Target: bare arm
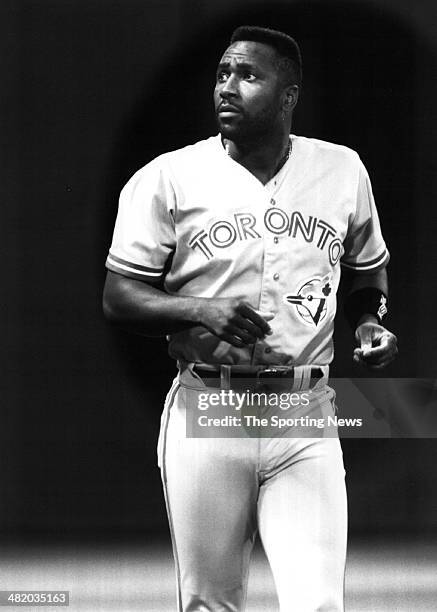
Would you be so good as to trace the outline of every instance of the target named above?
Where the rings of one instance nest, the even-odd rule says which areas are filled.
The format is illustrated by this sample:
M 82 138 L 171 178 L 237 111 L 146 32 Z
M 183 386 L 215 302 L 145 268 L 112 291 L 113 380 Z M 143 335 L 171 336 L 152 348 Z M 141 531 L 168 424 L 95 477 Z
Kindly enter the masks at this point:
M 250 344 L 272 332 L 266 320 L 273 318 L 267 313 L 257 313 L 250 305 L 236 298 L 214 298 L 182 297 L 170 295 L 158 287 L 108 271 L 103 296 L 103 308 L 106 318 L 114 324 L 133 332 L 148 336 L 162 336 L 195 326 L 203 326 L 215 335 L 235 346 L 240 347 Z

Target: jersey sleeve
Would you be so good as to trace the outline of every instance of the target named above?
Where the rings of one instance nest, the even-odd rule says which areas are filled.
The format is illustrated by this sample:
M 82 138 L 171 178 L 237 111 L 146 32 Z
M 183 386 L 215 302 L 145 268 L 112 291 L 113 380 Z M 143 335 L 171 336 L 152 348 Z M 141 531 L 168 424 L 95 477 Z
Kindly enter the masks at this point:
M 369 177 L 364 165 L 360 161 L 355 213 L 350 220 L 347 236 L 343 243 L 344 251 L 341 263 L 345 268 L 364 273 L 374 272 L 386 266 L 389 260 L 390 256 L 381 232 L 380 224 Z
M 128 277 L 149 282 L 159 281 L 163 275 L 165 264 L 175 248 L 175 229 L 174 225 L 175 195 L 170 181 L 161 165 L 155 160 L 135 174 L 121 191 L 118 212 L 112 242 L 106 262 L 106 267 L 112 271 Z

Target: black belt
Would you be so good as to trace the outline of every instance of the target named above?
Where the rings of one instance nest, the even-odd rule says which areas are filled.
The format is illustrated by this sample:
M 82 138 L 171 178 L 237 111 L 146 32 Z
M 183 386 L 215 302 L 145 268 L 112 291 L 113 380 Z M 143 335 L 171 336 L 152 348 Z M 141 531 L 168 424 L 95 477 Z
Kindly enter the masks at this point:
M 271 367 L 257 366 L 253 367 L 235 366 L 230 366 L 230 380 L 235 379 L 253 379 L 257 382 L 266 384 L 270 381 L 288 381 L 293 382 L 295 378 L 293 367 Z M 221 373 L 220 369 L 208 369 L 194 364 L 192 371 L 201 378 L 209 381 L 212 379 L 221 379 Z M 312 388 L 324 375 L 323 371 L 320 367 L 314 366 L 311 369 L 310 382 L 309 387 Z

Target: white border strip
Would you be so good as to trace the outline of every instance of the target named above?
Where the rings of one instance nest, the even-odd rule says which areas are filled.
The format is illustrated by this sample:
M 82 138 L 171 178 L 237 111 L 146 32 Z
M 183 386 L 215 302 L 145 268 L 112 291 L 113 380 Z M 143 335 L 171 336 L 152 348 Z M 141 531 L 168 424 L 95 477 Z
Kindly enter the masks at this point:
M 112 266 L 117 267 L 126 271 L 137 274 L 145 276 L 154 276 L 158 277 L 162 275 L 162 271 L 158 272 L 145 272 L 119 263 L 113 260 L 110 255 L 108 255 L 107 260 Z

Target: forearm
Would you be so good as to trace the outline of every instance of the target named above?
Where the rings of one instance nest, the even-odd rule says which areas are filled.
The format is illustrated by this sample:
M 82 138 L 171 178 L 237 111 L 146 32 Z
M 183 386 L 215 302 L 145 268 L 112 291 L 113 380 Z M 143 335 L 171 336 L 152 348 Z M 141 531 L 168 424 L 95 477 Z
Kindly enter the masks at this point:
M 384 269 L 372 274 L 353 275 L 349 280 L 348 291 L 346 294 L 345 309 L 346 317 L 355 333 L 355 338 L 358 345 L 354 352 L 354 361 L 360 364 L 376 370 L 382 369 L 392 361 L 398 353 L 396 336 L 385 328 L 381 320 L 387 310 L 386 305 L 388 293 L 388 283 L 386 270 Z
M 386 309 L 386 305 L 388 294 L 388 281 L 386 269 L 385 268 L 371 274 L 351 274 L 346 277 L 345 288 L 345 300 L 344 309 L 346 317 L 354 330 L 361 324 L 367 322 L 381 323 L 381 319 Z
M 157 288 L 146 283 L 108 272 L 103 297 L 103 308 L 106 318 L 112 323 L 132 332 L 148 336 L 162 336 L 195 326 L 200 324 L 203 298 L 172 296 Z
M 274 317 L 273 313 L 256 311 L 248 303 L 238 298 L 208 298 L 172 296 L 157 288 L 146 283 L 122 276 L 108 271 L 103 298 L 103 308 L 105 315 L 109 321 L 129 331 L 148 336 L 160 336 L 169 334 L 195 326 L 202 326 L 221 339 L 237 347 L 247 346 L 272 333 L 268 322 Z
M 369 274 L 352 274 L 349 279 L 348 286 L 348 295 L 358 290 L 365 288 L 375 288 L 380 290 L 386 296 L 388 296 L 388 278 L 386 268 L 384 268 L 375 273 Z

